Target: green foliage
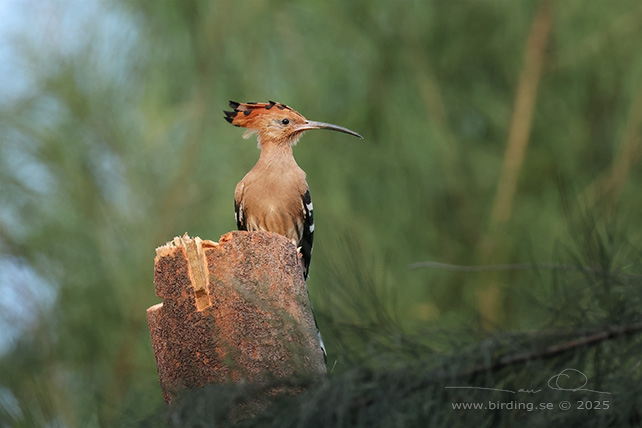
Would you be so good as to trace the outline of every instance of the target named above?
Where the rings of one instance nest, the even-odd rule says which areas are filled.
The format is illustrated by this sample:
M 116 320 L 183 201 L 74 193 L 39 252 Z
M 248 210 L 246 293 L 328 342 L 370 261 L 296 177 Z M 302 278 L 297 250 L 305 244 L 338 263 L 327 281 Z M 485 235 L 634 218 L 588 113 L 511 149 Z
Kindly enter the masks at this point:
M 309 132 L 295 149 L 296 160 L 307 173 L 315 206 L 316 234 L 309 289 L 329 351 L 330 380 L 295 398 L 282 399 L 247 424 L 285 426 L 391 426 L 549 424 L 635 425 L 640 423 L 640 338 L 634 333 L 617 335 L 556 354 L 495 367 L 501 357 L 545 350 L 557 344 L 637 324 L 641 318 L 642 228 L 640 151 L 642 127 L 642 8 L 638 1 L 568 1 L 551 3 L 551 26 L 538 78 L 525 69 L 526 58 L 538 52 L 528 42 L 535 21 L 546 22 L 545 1 L 257 2 L 165 1 L 54 3 L 25 18 L 18 38 L 2 37 L 16 63 L 0 89 L 23 88 L 0 98 L 0 322 L 5 342 L 0 361 L 0 426 L 134 426 L 174 420 L 197 425 L 188 415 L 225 419 L 227 397 L 251 396 L 254 387 L 212 387 L 198 399 L 202 407 L 163 410 L 144 310 L 159 301 L 153 291 L 153 249 L 183 232 L 214 240 L 234 227 L 233 188 L 258 157 L 254 142 L 240 139 L 242 132 L 221 119 L 227 101 L 283 101 L 311 119 L 340 124 L 363 134 L 363 141 L 328 132 Z M 613 392 L 611 412 L 451 411 L 450 402 L 488 400 L 498 395 L 443 389 L 450 384 L 513 389 L 539 386 L 568 366 L 584 372 L 595 389 Z M 503 172 L 516 128 L 518 106 L 528 102 L 528 84 L 535 88 L 525 155 L 512 182 Z M 469 272 L 407 267 L 422 260 L 454 264 L 533 264 L 532 268 Z M 507 221 L 493 215 L 500 187 L 508 181 L 515 185 Z M 552 391 L 544 399 L 557 403 L 565 393 Z

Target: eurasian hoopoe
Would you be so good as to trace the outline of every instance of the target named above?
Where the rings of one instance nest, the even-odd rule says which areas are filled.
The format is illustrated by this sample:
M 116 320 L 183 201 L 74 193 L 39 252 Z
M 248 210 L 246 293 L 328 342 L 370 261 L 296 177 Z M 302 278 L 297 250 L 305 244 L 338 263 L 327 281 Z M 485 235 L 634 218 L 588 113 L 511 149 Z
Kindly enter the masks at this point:
M 362 138 L 359 134 L 346 128 L 327 123 L 310 121 L 294 110 L 283 104 L 270 101 L 266 103 L 241 103 L 229 101 L 233 111 L 224 111 L 226 120 L 234 126 L 248 128 L 243 138 L 249 138 L 253 133 L 258 133 L 258 146 L 261 150 L 260 157 L 256 164 L 235 187 L 235 215 L 238 229 L 250 231 L 262 230 L 278 233 L 290 239 L 298 249 L 303 259 L 304 278 L 307 279 L 313 243 L 314 224 L 312 203 L 305 173 L 298 165 L 293 157 L 292 146 L 296 144 L 304 131 L 314 129 L 328 129 L 346 133 Z
M 247 138 L 254 133 L 258 133 L 258 146 L 261 150 L 261 154 L 256 164 L 237 185 L 235 191 L 235 217 L 239 230 L 255 231 L 260 230 L 275 232 L 285 236 L 293 242 L 302 256 L 304 279 L 307 279 L 312 250 L 314 229 L 313 208 L 305 173 L 298 165 L 293 156 L 292 149 L 304 131 L 314 129 L 328 129 L 342 132 L 362 138 L 358 133 L 336 125 L 306 120 L 303 116 L 286 105 L 270 101 L 266 103 L 241 103 L 229 101 L 233 111 L 224 111 L 226 120 L 235 126 L 248 128 L 243 138 Z M 317 326 L 318 339 L 325 360 L 327 356 L 324 344 Z

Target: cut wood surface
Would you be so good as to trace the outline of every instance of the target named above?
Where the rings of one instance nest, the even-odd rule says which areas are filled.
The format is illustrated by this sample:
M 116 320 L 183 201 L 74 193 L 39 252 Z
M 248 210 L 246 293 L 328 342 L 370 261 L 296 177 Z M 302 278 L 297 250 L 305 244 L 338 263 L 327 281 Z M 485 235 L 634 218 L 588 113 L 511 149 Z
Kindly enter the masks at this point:
M 233 382 L 252 382 L 261 383 L 288 377 L 321 378 L 325 373 L 325 365 L 303 276 L 300 257 L 292 243 L 283 236 L 268 232 L 240 232 L 235 231 L 222 236 L 218 243 L 188 236 L 178 237 L 156 250 L 154 283 L 156 294 L 164 301 L 147 309 L 151 338 L 164 399 L 169 403 L 181 390 L 194 389 L 210 384 Z

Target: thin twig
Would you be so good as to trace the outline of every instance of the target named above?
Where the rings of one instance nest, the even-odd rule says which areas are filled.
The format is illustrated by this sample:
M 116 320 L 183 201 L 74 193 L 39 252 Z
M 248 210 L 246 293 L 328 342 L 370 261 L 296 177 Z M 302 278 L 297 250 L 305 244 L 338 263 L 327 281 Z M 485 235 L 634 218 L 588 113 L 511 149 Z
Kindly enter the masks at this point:
M 597 269 L 584 267 L 575 265 L 563 265 L 548 263 L 532 263 L 510 264 L 482 265 L 459 265 L 443 263 L 431 261 L 425 261 L 421 262 L 417 262 L 409 265 L 408 270 L 414 270 L 424 268 L 435 268 L 445 270 L 467 272 L 479 272 L 505 270 L 530 270 L 535 269 L 558 270 L 571 270 L 594 271 L 598 271 Z
M 445 270 L 463 272 L 475 272 L 519 270 L 563 270 L 578 271 L 596 274 L 600 274 L 607 273 L 621 275 L 634 278 L 642 278 L 641 274 L 632 273 L 617 271 L 608 271 L 598 268 L 587 267 L 579 265 L 544 263 L 499 264 L 495 265 L 459 265 L 443 263 L 432 261 L 422 261 L 408 265 L 408 270 L 415 270 L 425 268 L 435 268 Z

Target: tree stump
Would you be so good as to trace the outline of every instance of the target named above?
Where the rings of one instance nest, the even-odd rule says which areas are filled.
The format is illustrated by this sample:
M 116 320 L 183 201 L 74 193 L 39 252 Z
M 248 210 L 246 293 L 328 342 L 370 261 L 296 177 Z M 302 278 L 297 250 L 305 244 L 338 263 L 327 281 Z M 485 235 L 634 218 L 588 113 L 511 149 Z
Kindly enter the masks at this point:
M 243 232 L 235 231 L 222 236 L 218 243 L 188 236 L 178 237 L 156 250 L 154 283 L 156 294 L 164 301 L 147 309 L 150 333 L 162 391 L 166 403 L 170 403 L 180 391 L 199 388 L 209 384 L 236 382 L 264 383 L 290 377 L 319 379 L 324 376 L 326 370 L 304 279 L 299 255 L 294 246 L 287 238 L 271 232 Z

